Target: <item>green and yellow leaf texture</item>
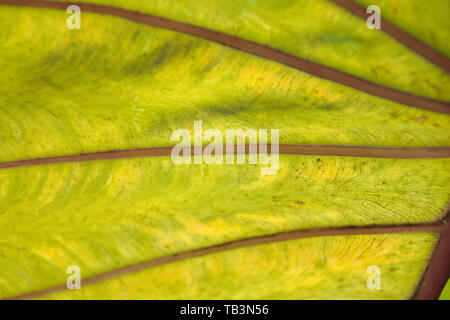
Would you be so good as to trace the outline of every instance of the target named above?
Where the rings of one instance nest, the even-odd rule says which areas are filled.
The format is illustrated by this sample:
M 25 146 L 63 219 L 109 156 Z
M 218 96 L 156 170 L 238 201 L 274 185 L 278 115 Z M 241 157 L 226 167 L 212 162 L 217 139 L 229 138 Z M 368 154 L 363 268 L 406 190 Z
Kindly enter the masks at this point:
M 81 0 L 81 29 L 67 29 L 67 1 L 0 1 L 0 232 L 0 298 L 81 299 L 400 299 L 421 298 L 425 277 L 443 277 L 450 264 L 443 248 L 450 241 L 447 223 L 450 193 L 450 72 L 384 31 L 368 29 L 365 21 L 331 0 Z M 194 122 L 202 120 L 203 130 L 252 129 L 279 129 L 279 146 L 307 146 L 319 151 L 308 154 L 280 154 L 277 174 L 261 175 L 262 164 L 194 164 L 176 165 L 169 154 L 134 156 L 133 149 L 175 147 L 171 134 L 182 127 L 194 135 Z M 379 5 L 382 17 L 447 59 L 450 54 L 449 1 L 372 1 L 356 0 L 360 6 Z M 154 17 L 215 32 L 217 41 L 161 25 L 127 19 L 104 8 L 113 8 L 145 17 Z M 381 88 L 382 95 L 333 78 L 319 76 L 315 70 L 322 67 Z M 219 34 L 269 49 L 273 59 L 222 43 Z M 81 289 L 66 290 L 67 268 L 74 265 L 81 269 Z M 302 69 L 276 59 L 275 50 L 311 65 L 311 69 Z M 321 145 L 338 150 L 355 146 L 362 154 L 335 155 L 320 151 Z M 370 265 L 380 269 L 380 288 L 370 289 Z M 382 96 L 388 91 L 418 102 L 412 105 Z M 102 158 L 101 153 L 124 150 L 130 156 Z M 441 107 L 438 111 L 418 106 L 424 101 Z M 72 156 L 92 154 L 92 161 L 78 161 Z M 52 163 L 54 156 L 73 160 Z M 448 284 L 441 297 L 448 299 Z M 387 156 L 379 155 L 378 150 L 387 150 Z

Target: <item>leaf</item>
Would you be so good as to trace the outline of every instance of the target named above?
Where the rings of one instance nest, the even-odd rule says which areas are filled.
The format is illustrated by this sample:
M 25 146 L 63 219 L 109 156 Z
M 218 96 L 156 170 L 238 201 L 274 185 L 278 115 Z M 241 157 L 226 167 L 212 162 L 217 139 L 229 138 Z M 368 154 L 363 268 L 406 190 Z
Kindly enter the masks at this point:
M 446 1 L 433 0 L 425 2 L 418 0 L 406 0 L 392 1 L 383 0 L 376 2 L 386 10 L 382 13 L 386 18 L 404 29 L 428 45 L 438 50 L 449 58 L 450 54 L 449 33 L 450 23 L 447 18 L 447 14 L 450 9 L 450 3 Z M 364 5 L 369 5 L 369 0 L 355 0 Z
M 442 241 L 449 197 L 449 165 L 450 117 L 448 113 L 449 74 L 380 31 L 369 31 L 362 20 L 331 2 L 324 1 L 99 1 L 89 3 L 106 4 L 211 29 L 252 41 L 327 67 L 412 95 L 419 107 L 387 100 L 336 81 L 327 80 L 290 66 L 188 34 L 82 10 L 82 29 L 67 30 L 65 10 L 5 6 L 0 10 L 0 69 L 0 297 L 88 298 L 259 299 L 269 298 L 298 299 L 316 298 L 405 299 L 416 294 L 433 251 Z M 204 131 L 214 128 L 224 133 L 227 128 L 280 129 L 280 151 L 279 164 L 277 175 L 261 176 L 261 165 L 175 165 L 161 147 L 173 147 L 172 132 L 183 127 L 193 134 L 194 122 L 201 119 Z M 64 292 L 68 265 L 79 265 L 82 273 L 82 289 Z M 367 266 L 378 265 L 383 272 L 382 290 L 367 290 Z M 442 113 L 420 109 L 422 101 L 443 105 Z M 142 264 L 138 273 L 124 273 L 112 280 L 116 271 Z M 440 33 L 437 48 L 442 49 L 446 33 Z M 53 5 L 61 9 L 66 5 L 44 2 L 38 5 Z M 391 14 L 394 23 L 403 19 Z M 216 253 L 216 246 L 227 248 Z
M 344 297 L 358 299 L 401 299 L 414 289 L 414 280 L 423 270 L 428 257 L 425 253 L 433 247 L 435 237 L 431 234 L 420 234 L 398 235 L 372 235 L 329 237 L 310 239 L 304 239 L 288 242 L 276 243 L 213 254 L 203 257 L 182 261 L 143 271 L 89 286 L 80 290 L 72 290 L 54 294 L 44 298 L 59 299 L 114 299 L 118 295 L 128 299 L 182 299 L 188 296 L 195 299 L 274 299 L 335 299 Z M 366 269 L 368 265 L 383 265 L 382 290 L 368 290 Z

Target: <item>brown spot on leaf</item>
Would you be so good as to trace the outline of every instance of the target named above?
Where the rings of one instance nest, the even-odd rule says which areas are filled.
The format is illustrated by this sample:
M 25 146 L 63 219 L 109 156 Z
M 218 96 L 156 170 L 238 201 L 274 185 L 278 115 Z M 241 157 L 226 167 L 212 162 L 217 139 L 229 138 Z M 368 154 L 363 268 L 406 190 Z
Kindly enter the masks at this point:
M 413 118 L 414 121 L 421 123 L 427 120 L 427 117 L 425 116 L 417 118 Z

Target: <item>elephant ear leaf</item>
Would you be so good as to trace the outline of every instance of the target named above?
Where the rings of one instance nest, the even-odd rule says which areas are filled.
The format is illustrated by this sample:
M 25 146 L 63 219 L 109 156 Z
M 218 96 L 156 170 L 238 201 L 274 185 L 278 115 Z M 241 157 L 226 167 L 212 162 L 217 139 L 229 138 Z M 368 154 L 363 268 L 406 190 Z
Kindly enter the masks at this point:
M 366 22 L 368 1 L 328 0 L 275 1 L 85 0 L 70 9 L 67 1 L 0 0 L 0 147 L 0 298 L 94 299 L 437 299 L 447 280 L 450 232 L 447 224 L 450 188 L 450 96 L 448 12 L 448 2 L 434 0 L 422 11 L 423 1 L 378 1 L 381 12 L 381 29 L 368 29 Z M 182 163 L 175 163 L 172 154 L 182 135 L 190 156 L 184 155 Z M 212 143 L 218 160 L 209 162 L 203 153 Z M 234 142 L 243 146 L 244 156 L 235 155 Z M 267 155 L 255 146 L 270 145 Z M 227 139 L 232 128 L 238 137 Z

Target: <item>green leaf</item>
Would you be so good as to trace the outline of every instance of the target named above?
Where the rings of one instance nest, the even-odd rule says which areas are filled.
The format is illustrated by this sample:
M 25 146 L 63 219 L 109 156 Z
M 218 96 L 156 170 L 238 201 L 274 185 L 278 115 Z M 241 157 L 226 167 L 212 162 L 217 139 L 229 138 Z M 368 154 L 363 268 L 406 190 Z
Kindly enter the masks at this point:
M 192 35 L 82 10 L 81 30 L 68 30 L 66 10 L 5 6 L 0 4 L 0 196 L 0 298 L 16 297 L 128 299 L 214 299 L 408 299 L 418 292 L 445 225 L 450 191 L 450 115 L 394 102 L 277 62 Z M 368 30 L 363 20 L 326 0 L 274 1 L 148 1 L 90 1 L 146 13 L 240 37 L 303 58 L 392 89 L 432 99 L 448 108 L 450 78 L 448 73 L 379 30 Z M 186 129 L 192 134 L 197 120 L 203 121 L 203 132 L 209 129 L 280 129 L 280 144 L 288 151 L 301 145 L 311 146 L 311 154 L 280 154 L 277 174 L 269 176 L 261 175 L 262 164 L 175 165 L 169 156 L 132 155 L 136 148 L 173 147 L 171 136 L 175 129 Z M 434 37 L 425 32 L 436 25 L 430 18 L 425 19 L 423 34 L 412 26 L 406 15 L 399 15 L 386 3 L 387 16 L 425 42 L 432 43 L 445 54 L 448 33 L 439 29 Z M 81 267 L 83 289 L 64 292 L 70 264 Z M 382 290 L 367 289 L 368 266 L 379 265 L 382 273 Z M 125 150 L 125 160 L 114 155 L 103 161 L 98 152 Z M 147 267 L 112 278 L 117 270 L 142 264 Z M 356 145 L 357 153 L 332 155 L 324 149 L 337 151 Z M 93 153 L 91 161 L 73 159 L 81 153 Z M 63 157 L 65 163 L 53 163 L 48 157 Z

